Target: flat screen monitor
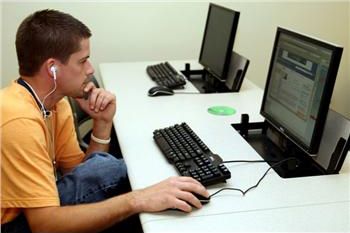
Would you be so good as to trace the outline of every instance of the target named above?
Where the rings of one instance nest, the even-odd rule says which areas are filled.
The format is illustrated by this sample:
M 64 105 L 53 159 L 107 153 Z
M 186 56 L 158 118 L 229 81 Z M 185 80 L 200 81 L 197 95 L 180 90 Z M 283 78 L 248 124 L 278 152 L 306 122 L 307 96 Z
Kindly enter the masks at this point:
M 232 50 L 238 23 L 240 13 L 236 11 L 220 6 L 210 3 L 208 13 L 201 49 L 199 60 L 199 62 L 204 68 L 210 74 L 217 78 L 221 81 L 225 81 L 226 79 L 229 67 Z
M 309 154 L 313 154 L 317 153 L 322 135 L 339 66 L 343 49 L 338 46 L 288 30 L 278 27 L 276 35 L 264 93 L 263 102 L 261 108 L 261 113 L 270 124 L 285 137 Z

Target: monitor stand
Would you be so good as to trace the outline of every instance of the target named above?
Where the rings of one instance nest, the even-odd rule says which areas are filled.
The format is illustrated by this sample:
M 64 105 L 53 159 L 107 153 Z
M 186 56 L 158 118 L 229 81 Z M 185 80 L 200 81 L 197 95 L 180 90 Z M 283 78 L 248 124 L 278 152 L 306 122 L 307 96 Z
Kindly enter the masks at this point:
M 192 70 L 190 69 L 190 65 L 191 64 L 187 63 L 185 65 L 185 70 L 182 70 L 181 73 L 186 77 L 188 81 L 192 83 L 200 93 L 206 93 L 204 88 L 205 78 L 205 73 L 206 73 L 204 69 L 196 70 Z
M 273 168 L 280 177 L 285 178 L 289 178 L 311 176 L 324 175 L 329 174 L 325 169 L 316 162 L 313 158 L 298 147 L 295 144 L 275 130 L 267 121 L 255 123 L 249 123 L 249 116 L 246 114 L 242 114 L 242 120 L 240 124 L 231 124 L 270 166 L 271 166 L 285 159 L 285 162 L 281 162 L 281 164 L 274 167 Z
M 225 86 L 225 82 L 222 82 L 218 80 L 218 79 L 214 77 L 205 70 L 204 69 L 198 70 L 191 70 L 190 68 L 190 64 L 186 62 L 185 66 L 185 70 L 181 71 L 186 77 L 188 81 L 190 81 L 197 89 L 200 93 L 215 93 L 228 92 L 232 92 Z
M 249 59 L 248 59 L 232 50 L 228 72 L 226 76 L 225 80 L 220 80 L 214 77 L 205 70 L 204 69 L 198 70 L 190 70 L 190 64 L 188 63 L 185 64 L 185 70 L 181 71 L 194 86 L 198 89 L 200 93 L 211 93 L 234 92 L 239 92 L 250 62 L 249 63 Z

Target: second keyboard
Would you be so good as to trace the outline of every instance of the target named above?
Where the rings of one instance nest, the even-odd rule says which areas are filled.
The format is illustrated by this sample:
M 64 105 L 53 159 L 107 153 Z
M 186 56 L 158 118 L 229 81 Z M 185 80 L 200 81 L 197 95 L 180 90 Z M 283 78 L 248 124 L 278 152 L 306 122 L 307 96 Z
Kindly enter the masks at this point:
M 182 88 L 186 83 L 186 82 L 185 78 L 174 69 L 168 62 L 163 62 L 165 63 L 161 63 L 153 65 L 147 66 L 146 70 L 147 74 L 151 77 L 151 79 L 161 86 L 165 86 L 173 89 Z

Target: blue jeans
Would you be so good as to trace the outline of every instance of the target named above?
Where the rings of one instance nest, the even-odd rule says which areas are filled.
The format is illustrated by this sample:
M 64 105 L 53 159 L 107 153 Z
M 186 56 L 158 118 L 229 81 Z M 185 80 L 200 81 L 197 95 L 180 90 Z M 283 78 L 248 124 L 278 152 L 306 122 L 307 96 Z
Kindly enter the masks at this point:
M 61 206 L 68 205 L 73 205 L 85 203 L 91 203 L 98 202 L 125 192 L 130 191 L 128 184 L 127 171 L 126 165 L 122 159 L 117 159 L 109 154 L 107 153 L 100 152 L 91 154 L 83 163 L 79 165 L 71 172 L 58 179 L 57 184 L 58 191 L 59 193 Z
M 92 203 L 101 201 L 116 195 L 130 191 L 130 188 L 127 176 L 127 169 L 123 159 L 118 159 L 107 153 L 99 152 L 92 154 L 82 163 L 75 168 L 69 173 L 59 178 L 57 182 L 56 182 L 59 194 L 61 206 L 68 205 L 73 205 L 85 203 Z M 2 225 L 1 228 L 2 232 L 6 233 L 25 232 L 30 232 L 30 230 L 23 214 L 18 217 L 9 223 Z

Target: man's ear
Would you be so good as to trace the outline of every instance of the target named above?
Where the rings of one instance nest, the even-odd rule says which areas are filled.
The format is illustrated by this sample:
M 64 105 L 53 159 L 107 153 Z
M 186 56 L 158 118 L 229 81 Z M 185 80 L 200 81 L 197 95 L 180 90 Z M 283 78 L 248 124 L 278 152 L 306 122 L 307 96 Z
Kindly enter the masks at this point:
M 46 66 L 47 71 L 51 77 L 55 80 L 57 79 L 57 73 L 58 69 L 56 64 L 57 62 L 57 60 L 52 58 L 49 58 L 46 62 L 45 66 Z

